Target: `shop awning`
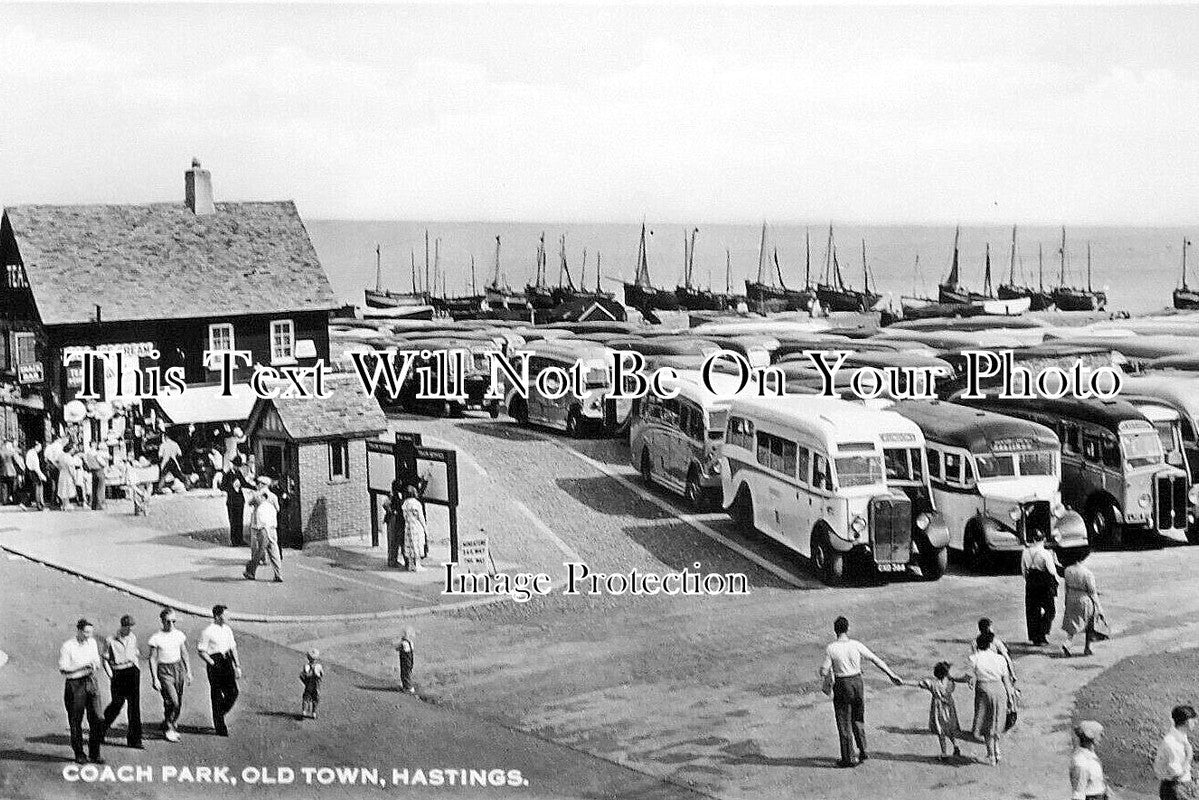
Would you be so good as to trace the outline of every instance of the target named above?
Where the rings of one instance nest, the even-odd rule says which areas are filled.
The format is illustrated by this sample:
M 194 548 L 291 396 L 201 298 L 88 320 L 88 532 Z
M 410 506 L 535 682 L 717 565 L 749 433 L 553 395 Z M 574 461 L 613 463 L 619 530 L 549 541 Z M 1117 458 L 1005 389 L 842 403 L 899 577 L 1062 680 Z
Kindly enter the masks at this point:
M 158 397 L 154 399 L 171 425 L 243 421 L 247 419 L 256 399 L 256 395 L 248 384 L 234 384 L 232 388 L 232 396 L 223 396 L 219 386 L 190 387 L 180 394 L 172 397 Z

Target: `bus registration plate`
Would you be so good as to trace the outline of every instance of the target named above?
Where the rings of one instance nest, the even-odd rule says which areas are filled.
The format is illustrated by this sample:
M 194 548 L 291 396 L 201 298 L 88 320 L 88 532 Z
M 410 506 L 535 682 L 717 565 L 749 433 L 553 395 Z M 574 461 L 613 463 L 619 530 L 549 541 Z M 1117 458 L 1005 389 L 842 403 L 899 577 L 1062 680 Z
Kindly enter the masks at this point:
M 882 572 L 902 572 L 906 570 L 906 564 L 902 563 L 882 563 L 877 565 L 877 569 Z

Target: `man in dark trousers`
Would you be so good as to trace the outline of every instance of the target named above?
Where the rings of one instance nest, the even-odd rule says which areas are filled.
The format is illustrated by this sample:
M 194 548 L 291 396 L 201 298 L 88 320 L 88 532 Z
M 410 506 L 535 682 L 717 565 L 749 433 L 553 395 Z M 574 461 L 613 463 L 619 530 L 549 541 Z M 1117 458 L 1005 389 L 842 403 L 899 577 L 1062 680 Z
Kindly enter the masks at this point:
M 832 677 L 832 698 L 840 745 L 840 759 L 837 766 L 850 767 L 868 759 L 864 722 L 864 689 L 861 670 L 861 659 L 867 659 L 886 674 L 895 686 L 902 685 L 902 679 L 864 645 L 848 636 L 849 622 L 843 615 L 835 620 L 833 628 L 837 638 L 827 646 L 825 659 L 819 673 L 825 680 Z M 858 762 L 853 761 L 853 749 L 855 742 L 858 749 Z
M 76 635 L 61 646 L 58 667 L 65 680 L 64 703 L 67 712 L 71 743 L 76 763 L 105 763 L 100 754 L 105 728 L 100 708 L 100 698 L 96 674 L 102 667 L 100 655 L 93 635 L 94 631 L 93 625 L 86 619 L 79 619 L 76 626 Z M 82 724 L 85 713 L 88 721 L 88 752 L 84 753 Z
M 245 490 L 252 488 L 242 472 L 242 459 L 239 454 L 233 458 L 226 467 L 221 479 L 220 487 L 226 496 L 226 505 L 230 528 L 230 545 L 237 547 L 244 546 L 244 524 Z
M 217 736 L 229 736 L 225 717 L 232 709 L 239 695 L 237 683 L 242 674 L 233 632 L 225 619 L 226 606 L 217 604 L 212 609 L 213 622 L 201 634 L 198 646 L 198 654 L 205 661 L 210 689 L 213 724 Z
M 1062 571 L 1055 555 L 1046 549 L 1042 532 L 1034 530 L 1029 535 L 1029 543 L 1022 554 L 1021 571 L 1025 579 L 1026 624 L 1030 643 L 1035 646 L 1043 646 L 1047 644 L 1056 612 L 1055 603 L 1058 587 L 1058 574 Z
M 130 748 L 142 749 L 142 728 L 140 708 L 140 677 L 138 641 L 133 629 L 135 622 L 131 615 L 123 615 L 120 620 L 120 628 L 116 635 L 108 637 L 103 655 L 104 667 L 111 680 L 111 701 L 104 713 L 104 726 L 107 731 L 127 704 L 127 743 Z
M 401 508 L 403 498 L 401 482 L 398 478 L 392 482 L 390 497 L 385 501 L 385 512 L 384 521 L 387 537 L 387 567 L 400 568 L 399 557 L 403 549 L 404 533 L 404 520 Z M 406 558 L 403 568 L 408 566 Z

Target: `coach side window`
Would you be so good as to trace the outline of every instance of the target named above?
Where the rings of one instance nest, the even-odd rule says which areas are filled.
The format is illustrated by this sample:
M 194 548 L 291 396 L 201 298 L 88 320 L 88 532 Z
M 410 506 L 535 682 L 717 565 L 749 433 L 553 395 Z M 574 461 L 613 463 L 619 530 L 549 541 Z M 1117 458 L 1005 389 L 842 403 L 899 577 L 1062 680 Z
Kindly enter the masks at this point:
M 812 453 L 812 479 L 811 483 L 814 488 L 826 491 L 832 491 L 832 484 L 831 477 L 826 457 L 818 453 Z
M 940 452 L 932 448 L 927 448 L 926 452 L 927 456 L 929 475 L 932 480 L 941 480 L 943 475 L 941 464 L 941 459 Z
M 728 434 L 727 439 L 729 444 L 748 450 L 754 449 L 754 428 L 752 422 L 743 418 L 735 416 L 730 416 L 728 424 Z
M 944 478 L 947 483 L 958 485 L 964 485 L 963 470 L 963 460 L 960 454 L 947 452 L 944 455 Z
M 804 447 L 797 447 L 797 465 L 796 476 L 801 483 L 809 484 L 809 471 L 810 453 L 808 449 Z

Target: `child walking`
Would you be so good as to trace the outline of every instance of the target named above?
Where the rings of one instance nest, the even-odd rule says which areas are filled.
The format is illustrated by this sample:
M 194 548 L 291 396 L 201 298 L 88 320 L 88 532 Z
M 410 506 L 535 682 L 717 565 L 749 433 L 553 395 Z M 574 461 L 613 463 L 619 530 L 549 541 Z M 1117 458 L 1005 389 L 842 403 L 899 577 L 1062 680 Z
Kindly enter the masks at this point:
M 319 661 L 320 654 L 319 650 L 314 649 L 307 652 L 307 661 L 300 674 L 300 679 L 304 686 L 302 701 L 302 717 L 316 719 L 319 700 L 319 691 L 321 682 L 323 678 L 323 667 Z
M 402 638 L 395 644 L 395 649 L 398 655 L 401 683 L 401 690 L 406 693 L 416 693 L 412 681 L 412 674 L 414 666 L 414 648 L 413 644 L 414 630 L 409 627 L 404 630 Z
M 961 752 L 955 740 L 961 735 L 960 726 L 953 694 L 956 683 L 961 681 L 951 676 L 949 662 L 939 662 L 934 667 L 932 679 L 925 678 L 915 685 L 930 692 L 931 696 L 929 715 L 929 731 L 937 735 L 941 751 L 940 760 L 945 761 L 949 759 L 949 746 L 953 747 L 953 757 L 961 757 Z

